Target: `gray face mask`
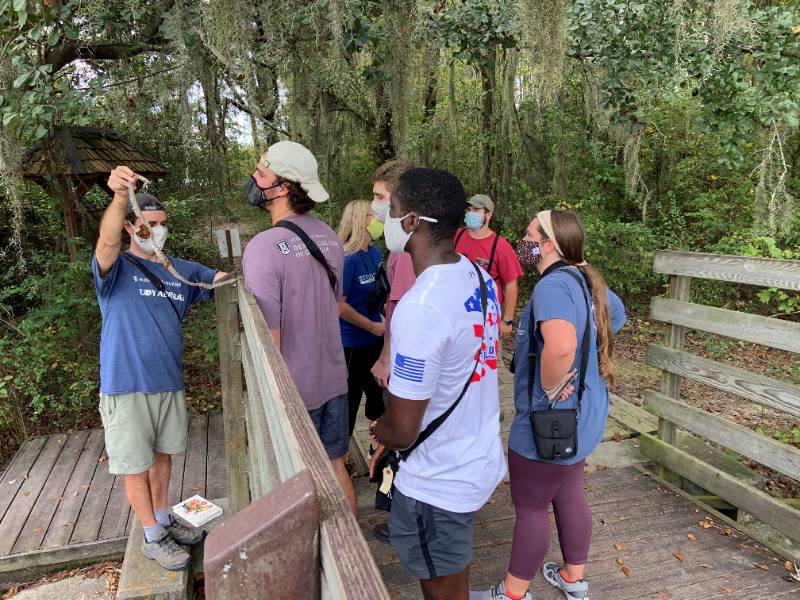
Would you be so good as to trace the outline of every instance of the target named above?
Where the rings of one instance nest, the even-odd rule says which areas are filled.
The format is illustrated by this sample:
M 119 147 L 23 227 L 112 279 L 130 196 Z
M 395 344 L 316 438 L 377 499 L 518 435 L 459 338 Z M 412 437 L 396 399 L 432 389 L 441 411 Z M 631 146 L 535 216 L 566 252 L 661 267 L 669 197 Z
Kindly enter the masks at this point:
M 374 199 L 371 204 L 371 208 L 373 213 L 378 221 L 385 223 L 389 212 L 390 207 L 388 203 L 381 202 Z

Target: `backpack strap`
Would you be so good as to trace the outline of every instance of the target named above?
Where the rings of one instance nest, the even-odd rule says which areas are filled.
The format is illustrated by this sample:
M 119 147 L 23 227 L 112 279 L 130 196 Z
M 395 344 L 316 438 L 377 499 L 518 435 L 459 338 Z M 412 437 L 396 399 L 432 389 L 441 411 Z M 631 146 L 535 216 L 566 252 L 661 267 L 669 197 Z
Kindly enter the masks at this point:
M 428 425 L 418 436 L 416 441 L 409 448 L 399 451 L 400 459 L 405 461 L 412 452 L 432 435 L 445 421 L 449 417 L 459 404 L 465 395 L 472 381 L 472 378 L 476 371 L 477 367 L 480 362 L 481 351 L 484 337 L 488 306 L 488 295 L 486 283 L 483 278 L 479 268 L 474 262 L 470 261 L 477 273 L 480 284 L 481 305 L 483 317 L 483 323 L 484 331 L 481 337 L 481 343 L 477 351 L 475 363 L 459 395 L 452 405 L 443 413 L 433 420 Z
M 461 238 L 464 234 L 466 230 L 466 228 L 460 228 L 457 233 L 454 242 L 454 248 L 456 247 Z
M 332 289 L 335 295 L 337 288 L 337 279 L 335 274 L 317 245 L 313 241 L 306 233 L 303 229 L 293 222 L 284 219 L 275 224 L 275 227 L 282 227 L 288 229 L 297 235 L 301 240 L 309 251 L 313 258 L 317 260 L 322 265 L 326 272 Z
M 490 253 L 489 262 L 488 261 L 487 272 L 491 275 L 491 271 L 499 239 L 501 237 L 499 233 L 496 233 L 495 236 Z
M 150 282 L 156 290 L 164 294 L 178 319 L 179 323 L 181 322 L 181 318 L 177 308 L 167 292 L 164 282 L 155 275 L 137 258 L 126 252 L 121 254 L 123 258 L 138 268 Z

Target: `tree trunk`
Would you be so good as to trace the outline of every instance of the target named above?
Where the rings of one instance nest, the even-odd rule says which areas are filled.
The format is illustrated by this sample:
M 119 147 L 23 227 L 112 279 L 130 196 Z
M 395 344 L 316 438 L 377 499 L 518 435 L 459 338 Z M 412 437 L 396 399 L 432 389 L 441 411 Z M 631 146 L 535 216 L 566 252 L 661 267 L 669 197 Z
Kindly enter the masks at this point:
M 481 121 L 482 151 L 479 176 L 479 181 L 481 192 L 491 194 L 493 149 L 494 117 L 494 93 L 496 85 L 496 43 L 491 43 L 488 48 L 488 54 L 489 60 L 484 64 L 480 65 L 482 88 Z
M 497 193 L 498 199 L 507 200 L 505 196 L 510 191 L 516 162 L 514 158 L 514 140 L 512 134 L 515 118 L 515 85 L 517 68 L 518 54 L 516 49 L 512 49 L 505 53 L 503 65 L 502 107 L 500 125 L 500 146 L 502 154 L 502 159 L 500 163 L 502 188 Z
M 209 143 L 210 155 L 210 175 L 212 187 L 220 199 L 225 195 L 226 186 L 224 135 L 220 126 L 219 87 L 216 76 L 206 62 L 202 62 L 200 82 L 204 98 L 206 122 L 206 136 Z
M 428 134 L 435 116 L 438 101 L 437 88 L 437 79 L 439 64 L 440 52 L 431 50 L 431 59 L 428 61 L 426 73 L 426 83 L 424 99 L 424 110 L 422 118 L 422 131 Z M 421 166 L 427 167 L 431 165 L 432 159 L 432 150 L 435 145 L 435 141 L 429 138 L 423 143 L 420 159 Z
M 458 115 L 455 84 L 455 61 L 451 59 L 449 67 L 448 93 L 449 99 L 449 112 L 450 126 L 453 137 L 453 140 L 450 146 L 450 163 L 452 172 L 456 172 L 457 168 L 458 129 Z
M 75 244 L 75 240 L 79 235 L 78 227 L 75 208 L 75 201 L 68 178 L 60 178 L 57 186 L 60 193 L 64 223 L 64 233 L 70 262 L 77 262 L 77 248 Z
M 376 141 L 372 150 L 379 165 L 396 157 L 392 130 L 392 110 L 385 96 L 385 87 L 384 82 L 379 81 L 376 86 Z

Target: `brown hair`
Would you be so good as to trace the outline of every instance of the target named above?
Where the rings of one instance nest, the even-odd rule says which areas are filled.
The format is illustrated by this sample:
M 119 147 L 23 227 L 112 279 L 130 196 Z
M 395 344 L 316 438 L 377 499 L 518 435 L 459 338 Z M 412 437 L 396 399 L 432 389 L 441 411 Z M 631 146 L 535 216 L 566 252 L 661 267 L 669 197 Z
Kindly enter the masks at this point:
M 288 192 L 288 203 L 290 207 L 295 213 L 300 215 L 308 213 L 316 204 L 302 188 L 300 184 L 294 181 L 277 176 L 277 182 L 287 184 Z
M 607 287 L 605 280 L 599 271 L 584 261 L 584 247 L 586 239 L 586 231 L 578 214 L 573 211 L 551 210 L 551 223 L 556 241 L 561 250 L 564 261 L 579 268 L 585 276 L 595 309 L 599 371 L 611 388 L 615 382 L 616 370 L 613 360 L 613 339 L 610 312 L 606 293 Z M 548 237 L 539 224 L 539 230 L 545 240 Z
M 390 160 L 380 165 L 373 174 L 372 181 L 374 183 L 379 181 L 384 183 L 388 189 L 389 193 L 393 193 L 401 176 L 408 171 L 414 168 L 413 164 L 409 161 L 405 160 Z

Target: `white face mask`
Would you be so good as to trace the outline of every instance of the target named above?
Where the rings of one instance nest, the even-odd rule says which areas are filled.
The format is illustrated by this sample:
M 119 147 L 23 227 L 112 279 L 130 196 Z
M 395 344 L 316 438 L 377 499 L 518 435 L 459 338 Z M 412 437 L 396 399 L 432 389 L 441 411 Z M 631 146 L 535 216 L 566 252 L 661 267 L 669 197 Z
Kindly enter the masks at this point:
M 165 243 L 168 231 L 166 227 L 162 225 L 152 227 L 152 238 L 148 239 L 144 239 L 134 232 L 132 237 L 138 246 L 147 254 L 155 254 L 155 248 L 162 250 Z
M 387 213 L 384 231 L 384 235 L 386 242 L 386 246 L 389 251 L 396 252 L 403 252 L 413 232 L 405 232 L 402 227 L 402 221 L 413 213 L 411 213 L 399 218 L 392 217 Z M 439 220 L 423 216 L 418 216 L 418 218 L 435 224 Z
M 371 208 L 374 215 L 377 220 L 381 222 L 385 222 L 389 212 L 390 207 L 388 203 L 381 202 L 377 200 L 373 200 L 371 204 Z

